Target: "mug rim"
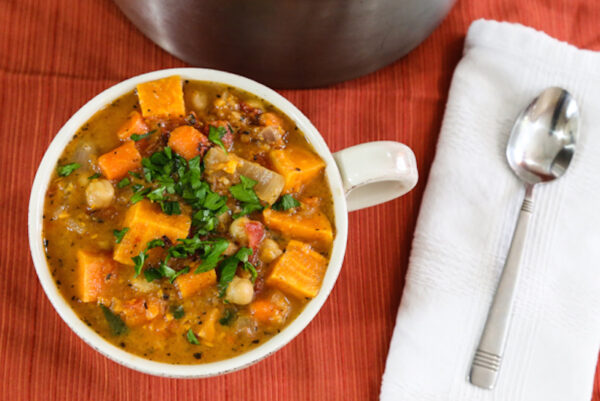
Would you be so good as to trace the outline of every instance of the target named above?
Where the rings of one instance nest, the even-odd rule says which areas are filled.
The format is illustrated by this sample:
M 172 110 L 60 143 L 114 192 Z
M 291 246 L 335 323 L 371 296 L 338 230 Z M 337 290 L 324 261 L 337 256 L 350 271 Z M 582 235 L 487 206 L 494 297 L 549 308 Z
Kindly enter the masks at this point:
M 97 94 L 69 118 L 50 143 L 38 167 L 31 190 L 28 213 L 28 231 L 30 251 L 38 278 L 53 307 L 69 328 L 91 347 L 106 357 L 128 368 L 151 375 L 175 378 L 203 378 L 229 373 L 245 368 L 265 358 L 282 348 L 302 332 L 314 318 L 329 296 L 334 286 L 342 266 L 346 246 L 348 226 L 348 215 L 345 195 L 338 167 L 323 137 L 306 116 L 288 100 L 273 90 L 253 80 L 239 75 L 213 69 L 193 68 L 172 68 L 141 74 L 122 81 Z M 60 292 L 50 272 L 42 242 L 43 213 L 46 193 L 52 174 L 65 147 L 73 139 L 73 135 L 96 113 L 121 96 L 132 90 L 139 83 L 167 77 L 178 74 L 183 80 L 187 79 L 219 83 L 243 90 L 270 103 L 290 118 L 297 126 L 314 149 L 326 163 L 325 173 L 332 195 L 336 233 L 328 266 L 319 293 L 306 304 L 298 316 L 279 333 L 255 348 L 234 357 L 207 363 L 181 365 L 149 360 L 124 350 L 106 340 L 83 322 Z

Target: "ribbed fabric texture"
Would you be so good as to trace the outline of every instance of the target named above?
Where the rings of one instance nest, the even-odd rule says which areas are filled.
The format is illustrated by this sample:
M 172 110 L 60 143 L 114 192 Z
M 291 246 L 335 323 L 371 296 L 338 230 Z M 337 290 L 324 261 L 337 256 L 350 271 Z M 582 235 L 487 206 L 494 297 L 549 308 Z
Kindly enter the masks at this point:
M 600 53 L 579 50 L 523 25 L 478 20 L 471 25 L 466 38 L 463 57 L 454 74 L 437 149 L 422 203 L 413 242 L 408 273 L 382 385 L 381 401 L 472 400 L 544 400 L 588 400 L 592 389 L 596 359 L 600 341 L 600 175 L 600 137 L 596 133 L 600 118 Z M 508 249 L 524 193 L 524 187 L 510 169 L 506 161 L 505 150 L 511 128 L 520 111 L 545 88 L 558 85 L 570 91 L 579 103 L 581 114 L 580 135 L 575 156 L 567 173 L 559 181 L 535 186 L 533 212 L 526 240 L 511 327 L 498 381 L 494 391 L 483 390 L 469 384 L 467 377 Z

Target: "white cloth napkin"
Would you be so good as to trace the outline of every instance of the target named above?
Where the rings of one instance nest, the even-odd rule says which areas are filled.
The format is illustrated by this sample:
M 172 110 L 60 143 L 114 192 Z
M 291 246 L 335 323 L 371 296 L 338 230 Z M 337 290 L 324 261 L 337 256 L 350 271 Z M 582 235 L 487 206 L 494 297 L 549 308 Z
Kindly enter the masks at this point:
M 441 400 L 586 401 L 590 399 L 600 343 L 600 53 L 581 50 L 522 25 L 479 20 L 471 25 L 466 38 L 463 57 L 454 74 L 436 154 L 421 207 L 412 247 L 409 269 L 381 388 L 381 401 Z M 537 186 L 534 192 L 534 210 L 524 251 L 511 328 L 496 388 L 490 391 L 472 386 L 467 379 L 472 358 L 480 337 L 506 255 L 525 190 L 506 163 L 505 148 L 512 125 L 521 110 L 540 92 L 548 86 L 561 86 L 570 91 L 578 102 L 581 114 L 580 135 L 575 156 L 567 173 L 558 181 Z

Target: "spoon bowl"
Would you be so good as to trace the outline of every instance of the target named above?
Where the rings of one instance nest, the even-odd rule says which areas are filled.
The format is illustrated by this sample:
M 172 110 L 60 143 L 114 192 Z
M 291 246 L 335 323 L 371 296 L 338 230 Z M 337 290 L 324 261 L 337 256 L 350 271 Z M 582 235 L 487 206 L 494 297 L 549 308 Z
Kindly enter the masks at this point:
M 561 88 L 552 87 L 545 90 L 529 104 L 527 108 L 519 115 L 512 129 L 506 152 L 509 164 L 517 176 L 527 184 L 532 185 L 542 182 L 550 181 L 563 175 L 569 165 L 575 150 L 578 132 L 579 118 L 579 110 L 576 102 L 569 92 Z

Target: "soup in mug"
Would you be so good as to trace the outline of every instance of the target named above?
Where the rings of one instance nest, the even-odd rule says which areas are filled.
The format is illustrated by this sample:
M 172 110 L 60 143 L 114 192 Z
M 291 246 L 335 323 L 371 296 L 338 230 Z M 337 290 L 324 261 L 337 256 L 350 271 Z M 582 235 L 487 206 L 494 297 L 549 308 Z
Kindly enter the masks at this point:
M 327 268 L 335 232 L 331 192 L 324 174 L 325 164 L 290 119 L 256 96 L 218 83 L 181 80 L 178 75 L 141 84 L 95 114 L 74 136 L 61 155 L 46 192 L 43 222 L 43 242 L 49 267 L 60 291 L 81 319 L 105 339 L 128 351 L 151 360 L 177 364 L 205 363 L 230 358 L 267 341 L 298 316 L 307 302 L 317 294 Z

